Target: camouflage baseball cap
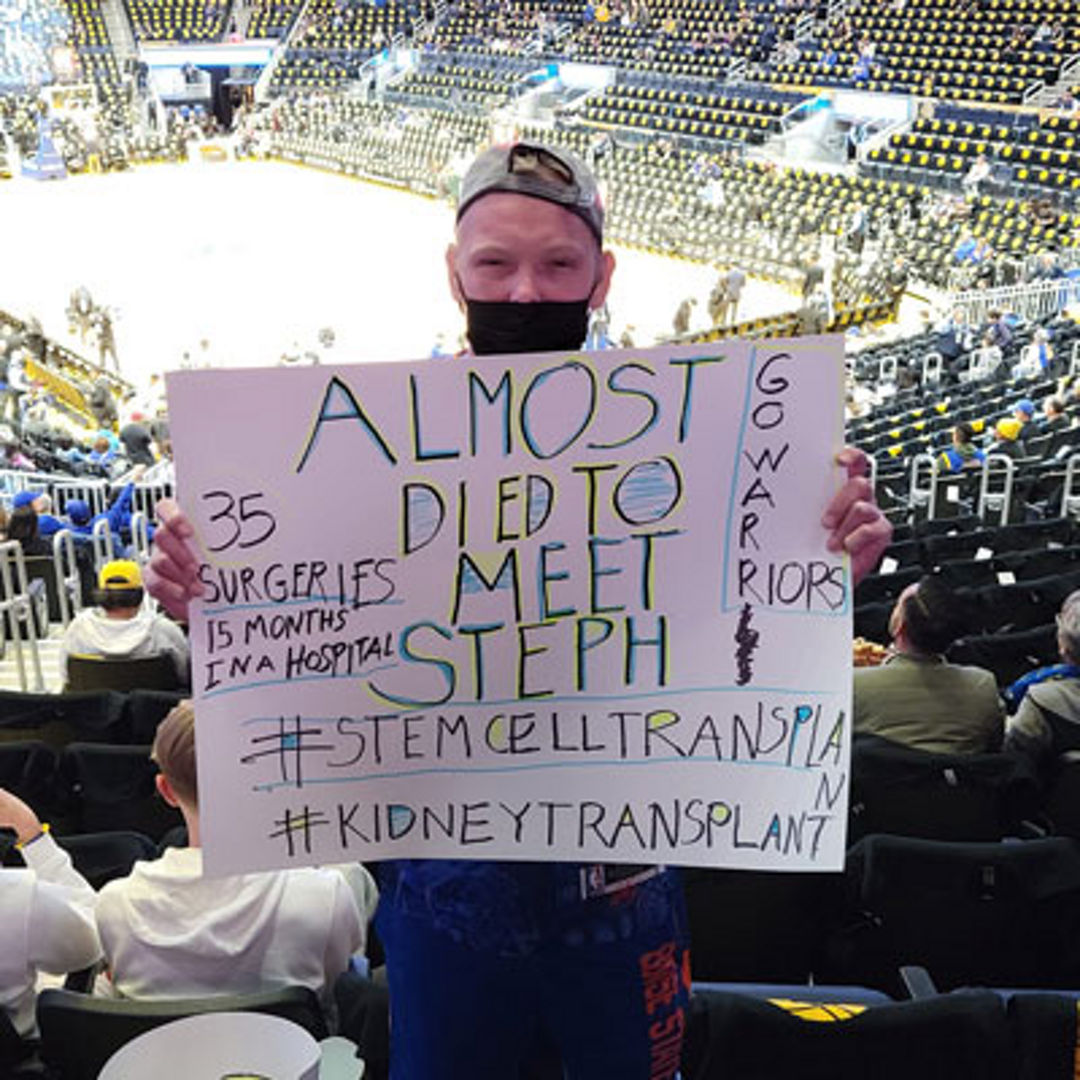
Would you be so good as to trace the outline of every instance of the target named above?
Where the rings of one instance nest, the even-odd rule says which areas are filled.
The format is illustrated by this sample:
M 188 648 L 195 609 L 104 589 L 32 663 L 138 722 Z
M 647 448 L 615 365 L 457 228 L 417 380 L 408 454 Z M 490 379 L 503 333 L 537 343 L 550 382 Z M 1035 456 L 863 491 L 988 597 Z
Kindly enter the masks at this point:
M 495 192 L 513 192 L 538 198 L 563 206 L 584 221 L 602 244 L 604 212 L 595 178 L 585 163 L 568 151 L 556 150 L 539 143 L 518 142 L 490 147 L 479 154 L 469 168 L 463 180 L 457 210 L 457 221 L 479 197 Z

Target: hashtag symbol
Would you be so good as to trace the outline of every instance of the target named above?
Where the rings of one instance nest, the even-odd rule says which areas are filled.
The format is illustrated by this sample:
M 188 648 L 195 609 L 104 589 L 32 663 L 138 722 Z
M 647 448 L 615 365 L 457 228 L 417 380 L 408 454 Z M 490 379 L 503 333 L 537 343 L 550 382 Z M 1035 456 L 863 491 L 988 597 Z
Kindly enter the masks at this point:
M 301 812 L 295 814 L 287 808 L 283 817 L 274 821 L 275 829 L 269 835 L 270 839 L 285 838 L 288 856 L 293 858 L 297 853 L 298 844 L 302 842 L 304 854 L 311 854 L 312 833 L 315 828 L 329 824 L 326 814 L 320 811 L 312 811 L 306 804 Z
M 257 736 L 251 740 L 252 745 L 265 747 L 240 758 L 242 764 L 252 764 L 263 758 L 270 757 L 276 759 L 280 777 L 283 782 L 293 784 L 298 788 L 303 787 L 303 756 L 308 753 L 333 750 L 333 745 L 311 742 L 311 738 L 322 735 L 323 728 L 316 726 L 304 726 L 305 721 L 299 716 L 279 718 L 277 731 Z

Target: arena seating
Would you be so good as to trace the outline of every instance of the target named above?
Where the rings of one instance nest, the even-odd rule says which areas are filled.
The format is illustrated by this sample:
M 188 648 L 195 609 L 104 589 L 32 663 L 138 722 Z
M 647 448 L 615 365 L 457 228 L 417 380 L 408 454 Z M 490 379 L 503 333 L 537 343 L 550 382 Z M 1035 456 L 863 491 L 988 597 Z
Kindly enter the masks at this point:
M 395 0 L 379 5 L 363 2 L 350 2 L 339 6 L 332 0 L 313 0 L 304 15 L 303 25 L 295 27 L 288 52 L 274 72 L 273 88 L 275 92 L 294 92 L 343 85 L 346 80 L 358 78 L 361 65 L 377 52 L 389 46 L 395 38 L 408 32 L 416 13 L 409 3 Z
M 434 50 L 485 55 L 520 54 L 528 42 L 539 39 L 542 15 L 555 24 L 568 24 L 580 17 L 581 5 L 565 0 L 557 0 L 553 3 L 543 3 L 538 0 L 514 0 L 496 5 L 488 4 L 480 0 L 462 0 L 454 5 L 447 18 L 435 27 L 429 42 Z
M 685 92 L 630 85 L 608 87 L 602 95 L 587 102 L 581 116 L 586 123 L 625 128 L 646 128 L 652 132 L 684 134 L 692 138 L 720 141 L 741 141 L 757 144 L 763 143 L 768 136 L 781 131 L 780 118 L 787 109 L 778 101 Z
M 230 4 L 227 0 L 175 0 L 162 4 L 147 0 L 124 0 L 136 40 L 153 42 L 162 41 L 192 42 L 201 41 L 218 41 L 224 35 Z
M 274 153 L 286 159 L 300 158 L 360 175 L 392 182 L 426 194 L 446 193 L 450 178 L 447 168 L 451 160 L 476 147 L 483 137 L 484 119 L 430 110 L 415 117 L 415 122 L 401 126 L 397 122 L 397 110 L 387 106 L 376 106 L 338 99 L 311 106 L 287 103 L 279 113 L 280 128 L 273 140 Z
M 11 19 L 6 18 L 0 26 L 0 91 L 20 90 L 29 85 L 39 85 L 50 78 L 50 51 L 66 44 L 71 30 L 63 5 L 55 0 L 26 0 Z
M 664 0 L 649 4 L 645 16 L 606 19 L 582 17 L 580 25 L 558 50 L 577 60 L 614 64 L 625 70 L 663 74 L 667 76 L 690 76 L 715 82 L 725 79 L 733 61 L 766 60 L 779 40 L 793 37 L 802 7 L 769 1 L 742 7 L 696 3 L 691 0 Z
M 303 5 L 301 0 L 256 0 L 253 6 L 247 28 L 246 36 L 250 39 L 273 38 L 281 38 L 287 35 Z
M 941 185 L 957 191 L 962 190 L 965 176 L 976 158 L 982 154 L 994 169 L 992 179 L 984 185 L 1013 194 L 1059 194 L 1073 196 L 1080 191 L 1080 151 L 1077 147 L 1080 120 L 1052 115 L 1033 125 L 1031 117 L 1021 118 L 1015 126 L 968 121 L 963 123 L 926 118 L 917 120 L 909 132 L 891 135 L 887 148 L 877 148 L 868 155 L 868 165 L 901 170 L 907 175 L 917 172 L 919 182 Z
M 480 112 L 492 110 L 506 104 L 514 87 L 519 81 L 519 74 L 511 68 L 448 63 L 439 60 L 410 73 L 387 94 L 388 99 L 455 109 L 467 109 Z
M 1080 20 L 1068 0 L 996 0 L 984 5 L 971 5 L 959 12 L 945 0 L 910 0 L 902 5 L 884 7 L 873 0 L 862 0 L 846 9 L 817 44 L 804 49 L 799 60 L 773 63 L 750 74 L 764 81 L 801 86 L 856 85 L 875 91 L 913 93 L 933 98 L 1020 105 L 1029 91 L 1043 84 L 1055 84 L 1064 60 L 1079 50 Z M 859 56 L 868 58 L 860 72 Z

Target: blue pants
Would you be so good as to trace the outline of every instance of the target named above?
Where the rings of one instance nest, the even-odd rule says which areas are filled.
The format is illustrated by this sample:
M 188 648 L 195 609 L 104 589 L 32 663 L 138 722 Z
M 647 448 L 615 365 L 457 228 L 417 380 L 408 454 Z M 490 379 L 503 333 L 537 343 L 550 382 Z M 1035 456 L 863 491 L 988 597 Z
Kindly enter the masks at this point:
M 676 1080 L 689 994 L 689 959 L 681 883 L 672 869 L 598 895 L 583 887 L 583 868 L 575 865 L 420 861 L 382 865 L 382 893 L 376 924 L 386 952 L 391 1004 L 391 1080 L 516 1080 L 525 1064 L 537 1061 L 540 1046 L 552 1047 L 570 1080 Z

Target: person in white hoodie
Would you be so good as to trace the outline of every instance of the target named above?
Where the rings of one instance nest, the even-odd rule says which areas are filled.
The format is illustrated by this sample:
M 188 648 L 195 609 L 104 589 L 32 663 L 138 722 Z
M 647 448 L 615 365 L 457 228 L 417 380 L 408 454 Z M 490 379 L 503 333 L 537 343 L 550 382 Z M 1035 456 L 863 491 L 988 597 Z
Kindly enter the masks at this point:
M 179 684 L 189 684 L 189 645 L 179 625 L 144 604 L 144 593 L 140 568 L 135 561 L 117 560 L 105 564 L 99 572 L 97 606 L 81 610 L 67 627 L 60 645 L 60 668 L 66 685 L 68 678 L 68 658 L 73 655 L 98 657 L 108 659 L 132 659 L 167 654 L 173 659 Z
M 59 975 L 89 967 L 102 955 L 93 915 L 96 894 L 84 878 L 74 869 L 69 855 L 54 842 L 47 828 L 28 805 L 12 793 L 0 788 L 0 828 L 12 829 L 27 868 L 0 868 L 0 925 L 3 929 L 3 945 L 0 949 L 0 1010 L 7 1014 L 19 1036 L 28 1037 L 34 1034 L 35 985 L 39 971 Z
M 332 984 L 347 968 L 352 955 L 364 949 L 367 925 L 377 903 L 377 890 L 371 875 L 359 864 L 329 868 L 304 868 L 203 879 L 196 768 L 194 706 L 186 700 L 173 709 L 159 727 L 151 754 L 161 770 L 157 778 L 159 794 L 185 816 L 190 847 L 169 849 L 155 862 L 137 862 L 130 876 L 110 882 L 100 892 L 96 915 L 112 991 L 120 996 L 142 999 L 199 997 L 260 991 L 298 985 L 317 991 L 332 1021 Z

